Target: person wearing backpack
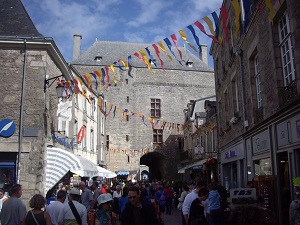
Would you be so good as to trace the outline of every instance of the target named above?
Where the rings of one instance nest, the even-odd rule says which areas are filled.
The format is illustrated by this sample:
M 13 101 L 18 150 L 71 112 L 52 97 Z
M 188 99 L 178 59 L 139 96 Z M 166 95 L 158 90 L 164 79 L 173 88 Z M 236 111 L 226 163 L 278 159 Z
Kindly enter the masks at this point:
M 158 205 L 159 211 L 159 215 L 162 221 L 164 220 L 163 218 L 163 214 L 165 211 L 166 205 L 166 201 L 165 194 L 163 190 L 163 187 L 161 185 L 157 185 L 155 195 L 156 204 Z

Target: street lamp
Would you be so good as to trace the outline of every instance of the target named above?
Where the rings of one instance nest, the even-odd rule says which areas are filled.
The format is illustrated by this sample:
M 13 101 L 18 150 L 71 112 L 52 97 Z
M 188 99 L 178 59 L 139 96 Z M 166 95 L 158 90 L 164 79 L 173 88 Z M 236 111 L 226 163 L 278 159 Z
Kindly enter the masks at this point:
M 60 75 L 55 77 L 49 78 L 47 80 L 47 76 L 49 75 L 46 75 L 44 83 L 44 93 L 45 93 L 47 88 L 51 87 L 53 83 L 54 83 L 56 79 L 63 76 L 64 75 Z M 64 96 L 64 80 L 62 80 L 62 85 L 57 85 L 56 89 L 57 97 L 59 98 L 63 98 Z M 50 82 L 52 79 L 53 81 L 50 84 Z

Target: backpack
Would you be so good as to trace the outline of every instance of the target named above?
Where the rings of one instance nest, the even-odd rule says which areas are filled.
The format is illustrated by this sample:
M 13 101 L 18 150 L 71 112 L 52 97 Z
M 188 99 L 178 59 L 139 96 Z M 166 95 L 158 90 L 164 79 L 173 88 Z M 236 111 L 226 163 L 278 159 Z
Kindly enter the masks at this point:
M 166 199 L 163 191 L 158 201 L 158 204 L 161 205 L 165 205 L 166 203 Z

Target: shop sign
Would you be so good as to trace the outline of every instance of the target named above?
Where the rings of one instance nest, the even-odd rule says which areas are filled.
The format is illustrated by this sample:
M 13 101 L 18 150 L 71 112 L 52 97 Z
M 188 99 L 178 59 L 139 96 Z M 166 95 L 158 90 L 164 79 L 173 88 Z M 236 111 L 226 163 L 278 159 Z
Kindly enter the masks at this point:
M 232 150 L 225 152 L 225 159 L 229 159 L 235 157 L 237 157 L 237 151 L 235 150 Z
M 62 138 L 58 137 L 53 134 L 51 138 L 55 141 L 66 147 L 70 149 L 73 149 L 74 147 L 74 139 L 75 141 L 74 137 L 69 144 L 66 139 L 67 138 Z
M 195 146 L 195 155 L 203 155 L 204 151 L 204 147 L 199 147 Z
M 252 140 L 253 148 L 253 154 L 258 154 L 263 152 L 270 151 L 270 142 L 268 130 L 264 130 L 266 131 L 260 133 L 257 135 L 253 136 Z
M 230 208 L 233 209 L 236 207 L 246 205 L 255 205 L 257 204 L 256 199 L 256 188 L 237 188 L 233 189 L 230 189 Z
M 3 119 L 5 120 L 0 121 L 0 136 L 6 138 L 7 138 L 13 135 L 15 131 L 16 127 L 14 122 L 12 120 L 8 119 Z

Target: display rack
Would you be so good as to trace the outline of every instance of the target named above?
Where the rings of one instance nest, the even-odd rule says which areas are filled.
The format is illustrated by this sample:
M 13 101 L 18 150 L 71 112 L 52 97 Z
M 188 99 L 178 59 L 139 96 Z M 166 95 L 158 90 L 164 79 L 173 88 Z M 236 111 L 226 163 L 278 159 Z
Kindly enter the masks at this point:
M 277 204 L 276 189 L 276 176 L 255 176 L 254 179 L 254 187 L 256 188 L 257 196 L 257 200 L 258 206 L 259 206 L 265 209 L 267 214 L 267 224 L 277 224 L 277 208 L 278 202 Z

